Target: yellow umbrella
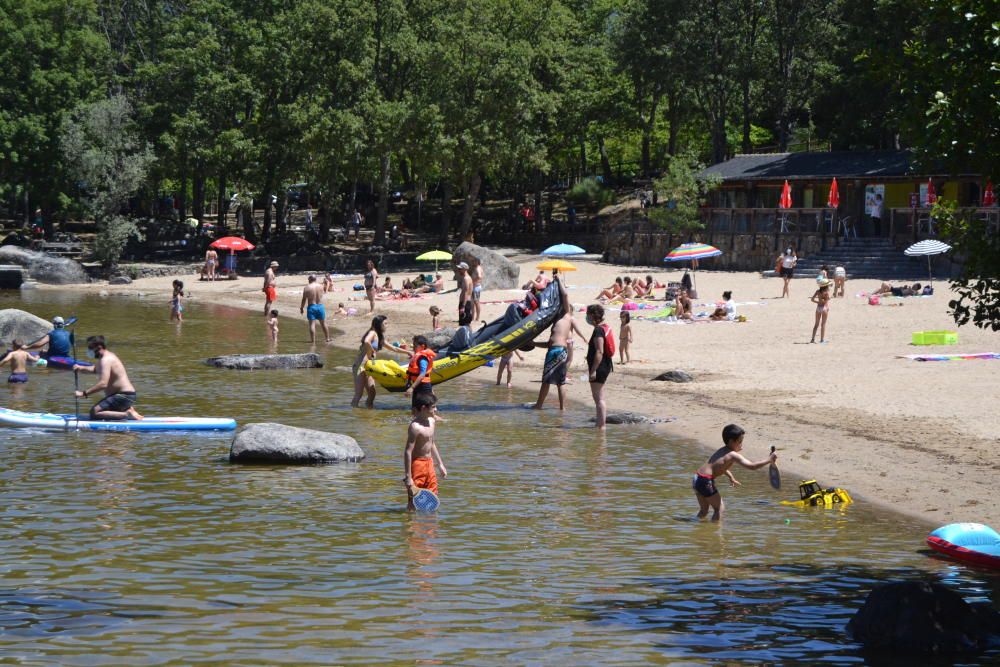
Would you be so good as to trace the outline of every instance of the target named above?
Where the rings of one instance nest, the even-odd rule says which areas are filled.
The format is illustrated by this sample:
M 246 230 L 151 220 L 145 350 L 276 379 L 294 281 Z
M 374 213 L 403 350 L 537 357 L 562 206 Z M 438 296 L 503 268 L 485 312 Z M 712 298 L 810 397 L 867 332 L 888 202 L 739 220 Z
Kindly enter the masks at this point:
M 435 261 L 435 274 L 437 271 L 439 261 L 446 261 L 452 259 L 452 254 L 441 250 L 433 250 L 424 253 L 414 258 L 419 261 Z
M 549 259 L 536 266 L 539 270 L 553 270 L 557 269 L 561 271 L 576 271 L 577 267 L 564 260 L 558 259 Z

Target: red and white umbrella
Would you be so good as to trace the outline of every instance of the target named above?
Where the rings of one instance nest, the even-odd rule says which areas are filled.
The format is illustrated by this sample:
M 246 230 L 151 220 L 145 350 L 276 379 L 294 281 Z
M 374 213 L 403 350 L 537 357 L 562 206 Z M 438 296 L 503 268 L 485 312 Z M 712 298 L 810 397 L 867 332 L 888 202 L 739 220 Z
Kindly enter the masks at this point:
M 779 203 L 779 207 L 785 209 L 790 209 L 792 206 L 792 202 L 791 189 L 788 181 L 785 179 Z
M 991 207 L 996 204 L 996 200 L 994 194 L 992 181 L 988 181 L 983 195 L 982 205 L 985 207 Z
M 840 201 L 838 185 L 836 178 L 834 178 L 831 185 L 828 198 L 827 206 L 831 208 L 839 208 Z
M 932 206 L 937 202 L 937 197 L 932 179 L 928 179 L 927 196 L 927 206 Z
M 250 250 L 256 249 L 254 245 L 242 238 L 229 236 L 218 239 L 211 243 L 210 247 L 215 249 L 235 251 Z

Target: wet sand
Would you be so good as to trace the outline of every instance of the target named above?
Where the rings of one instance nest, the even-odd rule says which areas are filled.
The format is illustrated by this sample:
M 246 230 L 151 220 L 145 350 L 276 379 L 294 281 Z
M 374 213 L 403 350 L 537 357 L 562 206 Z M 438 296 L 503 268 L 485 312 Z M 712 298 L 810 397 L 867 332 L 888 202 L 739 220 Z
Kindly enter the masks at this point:
M 724 290 L 732 290 L 738 311 L 748 322 L 665 323 L 642 320 L 643 311 L 634 311 L 632 363 L 617 366 L 605 388 L 609 411 L 629 410 L 652 417 L 678 417 L 661 429 L 698 440 L 709 453 L 721 444 L 721 427 L 734 421 L 748 430 L 744 452 L 752 459 L 764 458 L 771 444 L 777 446 L 784 477 L 783 495 L 796 496 L 798 479 L 816 479 L 823 485 L 847 488 L 854 496 L 939 525 L 961 520 L 1000 525 L 1000 510 L 991 495 L 1000 465 L 995 453 L 1000 440 L 1000 425 L 995 412 L 1000 392 L 1000 360 L 916 362 L 900 355 L 1000 352 L 1000 334 L 964 326 L 956 346 L 911 347 L 912 331 L 957 329 L 947 312 L 948 284 L 938 280 L 933 298 L 883 299 L 883 305 L 871 306 L 857 294 L 877 288 L 879 280 L 848 280 L 846 298 L 832 300 L 825 345 L 809 344 L 815 309 L 809 299 L 816 287 L 812 280 L 793 280 L 790 299 L 779 299 L 782 281 L 748 273 L 698 271 L 696 304 L 715 302 Z M 212 283 L 181 275 L 191 296 L 186 307 L 196 312 L 198 302 L 219 303 L 261 311 L 260 346 L 247 352 L 263 352 L 267 345 L 260 277 Z M 445 326 L 457 313 L 456 291 L 411 300 L 377 302 L 377 313 L 389 315 L 391 340 L 405 340 L 430 328 L 429 306 L 439 305 Z M 327 295 L 328 324 L 344 332 L 334 343 L 353 349 L 370 322 L 367 301 L 351 288 L 361 276 L 338 278 L 335 292 Z M 579 310 L 618 275 L 652 276 L 661 282 L 679 281 L 683 272 L 620 266 L 573 260 L 580 270 L 569 275 L 570 297 Z M 308 333 L 298 309 L 306 275 L 279 275 L 277 308 L 281 311 L 283 341 L 298 340 L 308 349 Z M 138 280 L 130 285 L 44 286 L 40 288 L 162 299 L 167 324 L 172 276 Z M 578 342 L 568 385 L 569 410 L 593 410 L 584 361 L 585 343 Z M 514 385 L 537 390 L 545 350 L 534 350 L 514 369 Z M 489 321 L 502 314 L 507 302 L 519 298 L 520 290 L 486 290 L 482 318 Z M 650 381 L 665 370 L 689 371 L 696 381 L 686 384 Z M 517 256 L 523 282 L 535 275 L 538 256 Z M 351 318 L 331 315 L 340 301 L 360 312 Z M 495 367 L 472 372 L 485 381 L 495 382 Z M 609 312 L 608 319 L 618 332 L 618 312 Z M 399 287 L 405 274 L 392 272 L 393 284 Z M 556 409 L 555 392 L 551 392 L 545 408 Z M 609 426 L 609 444 L 615 431 L 627 426 Z M 695 312 L 712 310 L 712 304 L 694 308 Z M 579 325 L 587 330 L 582 313 L 578 313 Z

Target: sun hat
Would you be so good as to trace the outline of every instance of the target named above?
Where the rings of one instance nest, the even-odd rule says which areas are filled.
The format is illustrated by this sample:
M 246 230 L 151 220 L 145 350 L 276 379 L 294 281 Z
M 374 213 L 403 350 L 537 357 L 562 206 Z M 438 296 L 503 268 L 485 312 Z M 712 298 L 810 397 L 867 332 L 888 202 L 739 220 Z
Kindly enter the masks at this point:
M 818 281 L 818 286 L 823 287 L 828 286 L 832 284 L 831 280 L 827 278 Z
M 461 262 L 456 265 L 456 268 L 461 269 L 467 270 L 469 269 L 469 265 L 465 262 Z
M 272 267 L 279 267 L 279 263 L 276 261 L 271 261 L 269 266 Z
M 59 316 L 55 316 L 52 320 L 52 324 L 58 327 L 64 326 L 65 322 L 65 321 L 63 317 Z

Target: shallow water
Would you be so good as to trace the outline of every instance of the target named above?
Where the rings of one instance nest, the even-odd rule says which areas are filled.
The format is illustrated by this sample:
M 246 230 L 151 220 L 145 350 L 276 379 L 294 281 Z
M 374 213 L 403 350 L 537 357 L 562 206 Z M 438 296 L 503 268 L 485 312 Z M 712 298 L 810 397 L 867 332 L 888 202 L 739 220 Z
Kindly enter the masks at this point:
M 796 493 L 792 479 L 780 494 L 769 490 L 764 472 L 736 471 L 744 487 L 724 490 L 730 514 L 722 526 L 691 521 L 696 508 L 689 477 L 704 455 L 699 448 L 648 426 L 610 427 L 605 437 L 586 427 L 591 408 L 573 408 L 564 416 L 517 407 L 533 398 L 529 391 L 494 387 L 490 368 L 440 386 L 439 443 L 451 476 L 441 484 L 442 509 L 435 517 L 406 514 L 401 455 L 408 420 L 407 399 L 380 394 L 376 411 L 349 410 L 351 354 L 322 347 L 324 370 L 244 372 L 208 368 L 199 360 L 228 352 L 268 352 L 262 317 L 232 309 L 191 303 L 183 327 L 168 323 L 166 305 L 133 299 L 81 299 L 26 291 L 27 309 L 44 316 L 77 314 L 79 336 L 104 333 L 129 368 L 144 413 L 233 417 L 240 422 L 271 421 L 346 433 L 356 437 L 369 456 L 360 464 L 311 467 L 230 466 L 226 460 L 231 434 L 164 434 L 4 432 L 0 465 L 0 659 L 73 665 L 231 663 L 276 664 L 511 663 L 520 664 L 866 664 L 842 628 L 875 583 L 895 577 L 942 580 L 974 599 L 997 599 L 998 577 L 929 556 L 923 545 L 926 526 L 858 502 L 843 511 L 800 510 L 776 504 Z M 28 386 L 10 390 L 3 404 L 21 409 L 74 412 L 72 373 L 35 371 Z M 284 352 L 307 350 L 302 322 L 284 321 L 279 349 Z M 764 456 L 768 448 L 747 435 L 747 454 Z M 960 664 L 997 664 L 996 652 Z M 17 297 L 0 296 L 0 307 L 18 307 Z

